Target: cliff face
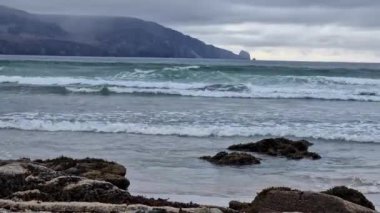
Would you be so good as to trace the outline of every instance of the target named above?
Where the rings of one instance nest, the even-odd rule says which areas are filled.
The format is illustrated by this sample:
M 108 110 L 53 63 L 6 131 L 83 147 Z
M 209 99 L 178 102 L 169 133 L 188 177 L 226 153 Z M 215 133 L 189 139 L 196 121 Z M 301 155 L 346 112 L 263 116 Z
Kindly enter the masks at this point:
M 0 6 L 0 54 L 66 55 L 85 56 L 110 56 L 133 57 L 160 57 L 183 58 L 207 58 L 230 59 L 247 59 L 247 55 L 238 55 L 226 50 L 209 45 L 199 40 L 183 34 L 179 32 L 165 27 L 153 22 L 149 22 L 134 18 L 110 17 L 73 16 L 36 15 L 6 7 Z

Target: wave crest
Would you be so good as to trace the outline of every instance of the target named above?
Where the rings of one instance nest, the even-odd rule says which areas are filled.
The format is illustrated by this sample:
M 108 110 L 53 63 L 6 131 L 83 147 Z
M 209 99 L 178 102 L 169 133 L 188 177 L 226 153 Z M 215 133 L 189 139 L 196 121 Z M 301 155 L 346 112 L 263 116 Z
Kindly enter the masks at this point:
M 46 87 L 50 86 L 61 87 L 71 93 L 99 93 L 104 94 L 105 90 L 109 94 L 149 94 L 189 96 L 198 97 L 231 98 L 256 98 L 279 99 L 313 99 L 332 100 L 355 101 L 380 101 L 380 80 L 376 79 L 362 79 L 319 77 L 291 77 L 287 76 L 266 78 L 263 76 L 257 77 L 256 82 L 246 82 L 242 81 L 232 82 L 186 82 L 123 80 L 99 78 L 69 77 L 34 77 L 8 76 L 0 75 L 0 86 L 9 85 L 35 86 Z M 307 80 L 307 82 L 299 83 L 294 82 Z M 152 71 L 142 71 L 145 72 L 154 72 Z M 378 84 L 379 86 L 373 86 Z
M 278 124 L 274 122 L 266 122 L 252 123 L 248 126 L 242 126 L 235 123 L 219 125 L 190 123 L 168 123 L 162 122 L 158 124 L 154 123 L 143 123 L 144 118 L 130 122 L 133 117 L 127 117 L 120 120 L 116 120 L 121 116 L 112 114 L 99 118 L 100 114 L 77 115 L 73 114 L 26 114 L 14 114 L 4 115 L 0 117 L 0 129 L 13 129 L 43 131 L 68 131 L 108 133 L 125 133 L 155 135 L 171 135 L 197 137 L 232 137 L 236 136 L 245 137 L 264 136 L 287 137 L 307 138 L 327 140 L 352 141 L 363 142 L 380 142 L 376 141 L 380 136 L 380 128 L 379 124 L 371 123 L 346 123 L 342 124 L 320 123 L 308 124 L 300 123 Z
M 167 67 L 163 68 L 164 71 L 178 71 L 191 70 L 200 69 L 200 66 L 196 66 L 192 65 L 194 66 L 183 66 Z

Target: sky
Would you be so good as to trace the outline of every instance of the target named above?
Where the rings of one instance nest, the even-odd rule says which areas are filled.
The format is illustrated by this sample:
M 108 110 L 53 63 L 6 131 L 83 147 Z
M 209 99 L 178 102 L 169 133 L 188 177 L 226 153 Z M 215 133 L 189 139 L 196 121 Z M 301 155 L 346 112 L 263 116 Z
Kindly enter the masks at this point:
M 264 60 L 322 61 L 380 62 L 380 0 L 0 0 L 0 4 L 36 13 L 53 14 L 120 16 L 135 17 L 156 22 L 216 46 L 228 49 L 237 53 L 242 49 L 250 52 L 254 58 Z

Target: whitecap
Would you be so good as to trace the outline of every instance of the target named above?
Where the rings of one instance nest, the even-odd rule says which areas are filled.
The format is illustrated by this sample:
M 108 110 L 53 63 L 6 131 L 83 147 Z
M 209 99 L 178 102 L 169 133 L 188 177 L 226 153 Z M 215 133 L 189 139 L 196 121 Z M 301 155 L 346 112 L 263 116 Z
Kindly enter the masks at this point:
M 183 66 L 167 67 L 163 68 L 163 71 L 177 71 L 192 70 L 199 69 L 200 67 L 201 66 L 197 66 L 193 65 L 194 66 Z
M 99 114 L 87 114 L 82 116 L 75 114 L 37 114 L 23 113 L 21 114 L 8 114 L 0 116 L 0 129 L 13 129 L 43 131 L 62 131 L 110 133 L 124 133 L 154 135 L 170 135 L 200 137 L 231 137 L 238 136 L 242 137 L 265 136 L 306 138 L 315 139 L 343 141 L 372 142 L 379 142 L 380 134 L 380 124 L 372 123 L 345 123 L 341 124 L 325 123 L 315 123 L 306 125 L 303 123 L 297 123 L 279 124 L 272 122 L 265 122 L 253 123 L 248 126 L 240 126 L 236 124 L 226 125 L 219 125 L 187 123 L 183 123 L 173 124 L 164 122 L 160 124 L 135 122 L 128 122 L 128 119 L 124 120 L 109 121 L 120 116 L 110 114 L 108 119 L 106 114 L 101 119 Z

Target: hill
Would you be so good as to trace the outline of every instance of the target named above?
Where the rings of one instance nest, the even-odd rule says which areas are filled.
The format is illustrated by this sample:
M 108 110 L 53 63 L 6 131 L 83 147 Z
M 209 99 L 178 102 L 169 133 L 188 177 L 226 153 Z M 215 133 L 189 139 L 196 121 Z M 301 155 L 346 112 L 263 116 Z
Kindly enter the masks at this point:
M 154 57 L 177 58 L 207 58 L 230 59 L 249 59 L 250 55 L 243 51 L 238 55 L 230 51 L 206 44 L 199 40 L 153 22 L 144 21 L 140 19 L 124 17 L 71 16 L 55 15 L 41 15 L 28 13 L 23 11 L 2 6 L 0 6 L 0 54 L 44 55 L 79 56 L 104 56 L 127 57 Z

